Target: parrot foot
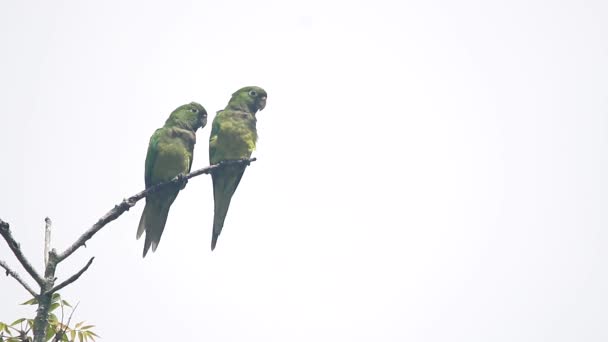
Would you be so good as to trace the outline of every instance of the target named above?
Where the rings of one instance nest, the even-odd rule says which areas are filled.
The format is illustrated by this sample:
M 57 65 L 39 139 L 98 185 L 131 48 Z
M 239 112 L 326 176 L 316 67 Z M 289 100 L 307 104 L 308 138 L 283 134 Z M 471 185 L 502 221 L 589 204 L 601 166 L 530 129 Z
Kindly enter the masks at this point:
M 249 165 L 250 163 L 250 159 L 248 158 L 240 158 L 242 159 L 238 159 L 224 160 L 219 162 L 220 167 L 222 167 L 226 165 L 235 165 L 233 164 L 242 165 Z
M 187 174 L 181 173 L 177 175 L 178 183 L 177 181 L 177 185 L 180 187 L 180 191 L 182 189 L 184 189 L 188 182 L 188 178 L 187 180 L 186 175 Z
M 234 160 L 223 160 L 218 163 L 219 169 L 223 169 L 234 163 Z

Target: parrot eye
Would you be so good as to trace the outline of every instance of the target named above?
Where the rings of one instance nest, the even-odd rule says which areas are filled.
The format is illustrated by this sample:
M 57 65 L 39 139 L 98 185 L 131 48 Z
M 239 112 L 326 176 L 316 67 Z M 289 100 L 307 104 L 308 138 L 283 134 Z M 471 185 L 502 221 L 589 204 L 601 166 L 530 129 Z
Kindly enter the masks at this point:
M 253 97 L 256 97 L 257 96 L 257 92 L 253 90 L 251 90 L 250 92 L 249 90 L 249 95 Z

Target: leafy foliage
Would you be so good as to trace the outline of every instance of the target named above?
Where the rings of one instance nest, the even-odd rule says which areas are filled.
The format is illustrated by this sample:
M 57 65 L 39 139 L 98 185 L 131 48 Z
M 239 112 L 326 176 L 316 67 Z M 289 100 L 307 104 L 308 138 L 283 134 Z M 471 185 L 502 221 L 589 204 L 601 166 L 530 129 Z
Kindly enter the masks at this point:
M 52 297 L 47 324 L 47 333 L 44 341 L 61 342 L 86 342 L 90 341 L 94 342 L 99 336 L 90 329 L 96 326 L 88 324 L 82 321 L 70 326 L 72 316 L 78 305 L 72 307 L 72 305 L 61 297 L 59 293 L 54 293 Z M 0 342 L 31 342 L 33 339 L 33 333 L 34 319 L 20 318 L 9 324 L 0 321 Z M 22 305 L 38 305 L 38 301 L 35 297 L 21 304 Z M 68 310 L 70 310 L 67 322 L 63 323 Z M 56 315 L 60 313 L 61 319 Z

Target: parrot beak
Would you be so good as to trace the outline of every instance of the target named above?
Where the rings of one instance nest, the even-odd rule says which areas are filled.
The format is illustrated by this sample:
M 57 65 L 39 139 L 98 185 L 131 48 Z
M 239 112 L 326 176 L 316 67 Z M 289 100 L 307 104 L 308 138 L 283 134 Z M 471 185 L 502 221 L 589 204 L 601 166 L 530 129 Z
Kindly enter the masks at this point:
M 203 111 L 199 113 L 198 120 L 198 122 L 200 126 L 200 128 L 205 127 L 207 123 L 207 114 L 205 110 L 203 108 Z
M 258 104 L 258 108 L 259 110 L 263 110 L 265 108 L 266 102 L 266 97 L 262 97 L 259 102 Z

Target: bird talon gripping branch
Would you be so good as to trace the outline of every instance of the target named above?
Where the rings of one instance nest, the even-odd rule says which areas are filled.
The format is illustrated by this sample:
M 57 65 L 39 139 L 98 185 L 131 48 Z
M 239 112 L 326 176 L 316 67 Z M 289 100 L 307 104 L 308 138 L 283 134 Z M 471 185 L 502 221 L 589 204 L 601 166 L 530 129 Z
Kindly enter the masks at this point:
M 178 184 L 180 187 L 180 189 L 184 189 L 188 182 L 188 178 L 187 180 L 186 175 L 187 174 L 181 173 L 177 175 L 178 183 Z

